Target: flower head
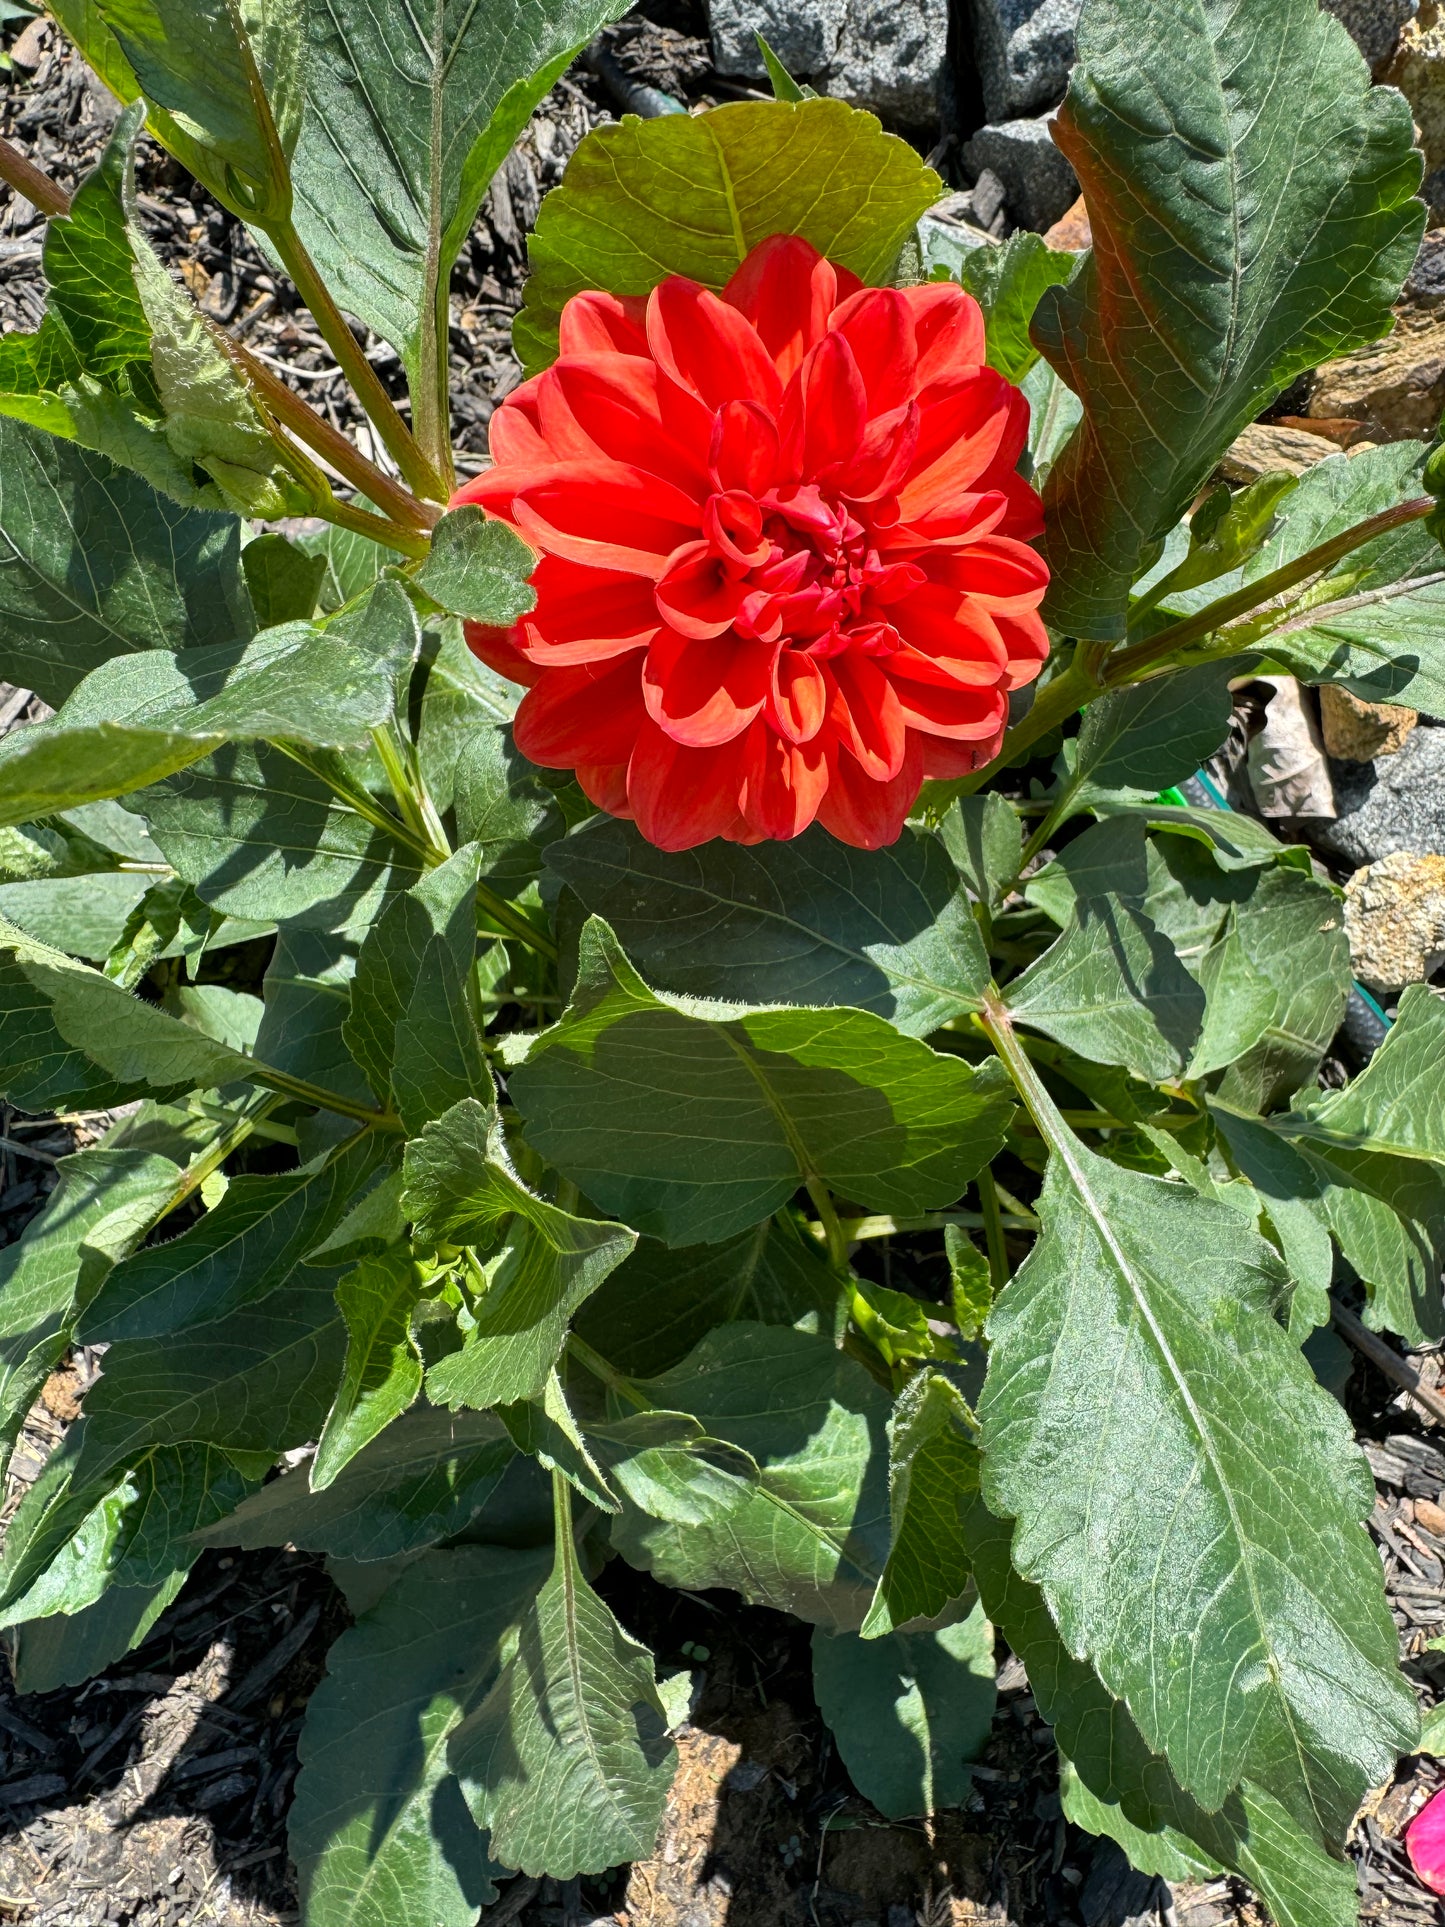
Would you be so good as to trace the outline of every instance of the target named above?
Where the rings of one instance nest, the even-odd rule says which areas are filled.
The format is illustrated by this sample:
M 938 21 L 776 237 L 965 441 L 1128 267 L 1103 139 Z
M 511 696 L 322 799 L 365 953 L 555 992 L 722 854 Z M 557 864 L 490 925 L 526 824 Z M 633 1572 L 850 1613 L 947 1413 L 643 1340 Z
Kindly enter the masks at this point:
M 1038 610 L 1048 574 L 1027 541 L 1042 530 L 1038 498 L 1016 472 L 1029 417 L 1022 394 L 985 366 L 981 311 L 955 284 L 869 289 L 798 237 L 775 236 L 754 248 L 719 296 L 684 278 L 669 278 L 644 299 L 585 292 L 565 306 L 559 360 L 510 395 L 491 419 L 492 468 L 460 491 L 540 549 L 535 610 L 508 633 L 468 626 L 477 654 L 529 688 L 516 717 L 517 744 L 534 763 L 573 770 L 590 799 L 668 850 L 720 837 L 742 842 L 794 837 L 816 819 L 842 841 L 873 849 L 895 839 L 925 777 L 956 777 L 992 758 L 1003 736 L 1009 691 L 1037 675 L 1048 649 Z

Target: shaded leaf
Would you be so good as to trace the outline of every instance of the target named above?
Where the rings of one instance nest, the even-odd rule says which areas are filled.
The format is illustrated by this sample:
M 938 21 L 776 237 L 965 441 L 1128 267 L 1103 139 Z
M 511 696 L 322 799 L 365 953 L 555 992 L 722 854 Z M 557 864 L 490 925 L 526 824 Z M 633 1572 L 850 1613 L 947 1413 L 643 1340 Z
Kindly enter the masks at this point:
M 919 1211 L 951 1201 L 1000 1144 L 1010 1108 L 996 1077 L 930 1051 L 869 1013 L 855 1011 L 733 1010 L 652 993 L 632 968 L 606 925 L 594 917 L 583 931 L 575 996 L 560 1024 L 542 1035 L 509 1081 L 532 1146 L 600 1204 L 640 1230 L 675 1244 L 722 1239 L 769 1215 L 810 1175 L 876 1211 Z
M 942 1373 L 919 1371 L 905 1384 L 889 1422 L 889 1477 L 892 1541 L 875 1596 L 860 1629 L 863 1640 L 873 1640 L 917 1620 L 935 1619 L 967 1588 L 969 1561 L 959 1519 L 960 1497 L 978 1485 L 979 1458 L 967 1425 L 967 1408 L 961 1394 Z
M 1020 229 L 1000 247 L 978 247 L 965 256 L 957 279 L 979 303 L 985 319 L 987 364 L 1017 386 L 1037 363 L 1040 354 L 1030 338 L 1029 325 L 1045 289 L 1067 282 L 1078 265 L 1079 255 L 1050 249 L 1039 234 Z
M 415 1402 L 422 1385 L 422 1365 L 410 1328 L 410 1315 L 419 1295 L 419 1274 L 408 1249 L 403 1249 L 364 1260 L 336 1285 L 336 1298 L 347 1328 L 347 1349 L 341 1382 L 321 1435 L 309 1476 L 314 1491 L 331 1487 L 348 1462 Z
M 309 620 L 316 611 L 328 567 L 326 555 L 309 552 L 279 533 L 265 533 L 250 540 L 241 551 L 242 567 L 258 628 L 264 630 L 284 623 Z

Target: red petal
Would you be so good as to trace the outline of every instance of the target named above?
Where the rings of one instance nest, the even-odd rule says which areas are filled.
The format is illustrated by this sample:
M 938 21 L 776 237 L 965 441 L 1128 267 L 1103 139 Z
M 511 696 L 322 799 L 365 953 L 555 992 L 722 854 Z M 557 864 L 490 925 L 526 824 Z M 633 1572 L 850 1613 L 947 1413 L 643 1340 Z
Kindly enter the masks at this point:
M 954 589 L 931 582 L 889 607 L 888 617 L 905 641 L 952 681 L 993 687 L 1006 672 L 1008 655 L 994 617 Z
M 706 539 L 722 557 L 742 567 L 753 567 L 767 561 L 772 551 L 772 543 L 763 535 L 763 514 L 752 495 L 742 490 L 729 490 L 711 495 L 704 505 L 703 526 Z
M 814 742 L 803 746 L 782 741 L 761 718 L 752 725 L 747 740 L 742 807 L 749 831 L 758 840 L 787 840 L 801 833 L 815 818 L 829 783 L 829 767 L 823 745 Z
M 645 718 L 629 760 L 627 783 L 629 804 L 642 835 L 657 847 L 674 851 L 688 848 L 741 829 L 740 804 L 744 742 L 740 740 L 707 749 L 682 747 Z
M 567 356 L 597 352 L 614 352 L 635 356 L 649 356 L 645 324 L 646 297 L 625 297 L 589 290 L 572 297 L 565 305 L 560 322 L 560 354 Z
M 675 742 L 696 747 L 710 747 L 729 741 L 741 734 L 759 713 L 769 693 L 771 646 L 738 640 L 720 641 L 686 637 L 664 630 L 650 648 L 641 678 L 646 707 L 654 722 Z
M 842 749 L 830 760 L 829 785 L 818 810 L 818 820 L 836 838 L 858 848 L 877 849 L 897 841 L 922 782 L 922 754 L 917 738 L 910 734 L 902 767 L 893 779 L 885 783 L 871 779 L 847 751 Z
M 656 579 L 665 572 L 671 552 L 700 534 L 700 508 L 691 498 L 667 482 L 621 464 L 599 461 L 558 464 L 526 480 L 514 493 L 511 517 L 520 532 L 544 551 L 597 567 L 610 568 Z
M 645 646 L 661 627 L 651 582 L 630 573 L 589 568 L 558 556 L 544 556 L 531 577 L 538 604 L 518 625 L 517 648 L 533 663 L 546 668 L 608 659 Z
M 503 677 L 525 686 L 534 684 L 540 673 L 517 650 L 517 631 L 466 621 L 464 625 L 465 640 L 472 653 Z
M 827 328 L 828 317 L 840 295 L 837 270 L 802 236 L 777 234 L 754 247 L 723 289 L 722 299 L 739 310 L 751 322 L 776 365 L 779 376 L 785 383 Z
M 925 735 L 919 735 L 924 778 L 934 780 L 953 780 L 972 773 L 988 764 L 998 752 L 1004 734 L 1002 724 L 995 737 L 987 741 L 969 742 Z
M 529 382 L 508 396 L 492 415 L 488 427 L 488 448 L 494 463 L 539 465 L 552 459 L 538 424 L 538 407 L 535 382 Z M 453 500 L 474 499 L 463 489 Z
M 836 735 L 855 755 L 869 777 L 878 782 L 893 778 L 902 766 L 905 750 L 905 731 L 900 704 L 889 678 L 875 662 L 851 649 L 827 661 L 836 692 L 829 710 L 829 722 Z
M 1047 567 L 1035 550 L 1012 538 L 991 536 L 952 550 L 935 551 L 927 565 L 930 578 L 963 591 L 994 613 L 1024 613 L 1038 606 L 1049 582 Z
M 888 667 L 903 718 L 908 728 L 957 740 L 975 741 L 993 738 L 1007 721 L 1008 702 L 1006 693 L 996 685 L 988 688 L 943 685 L 931 680 L 914 680 L 906 676 L 907 660 L 901 652 L 889 660 Z
M 810 352 L 789 386 L 781 408 L 780 439 L 786 455 L 795 454 L 803 480 L 808 483 L 853 461 L 858 454 L 867 420 L 867 397 L 853 352 L 841 335 L 830 333 Z
M 920 396 L 922 419 L 914 472 L 898 496 L 901 519 L 911 521 L 973 488 L 995 460 L 1010 429 L 1009 386 L 995 371 L 983 369 L 950 385 L 937 384 Z
M 708 290 L 682 277 L 671 277 L 650 295 L 647 314 L 648 341 L 657 363 L 682 387 L 698 397 L 712 410 L 731 400 L 753 399 L 775 408 L 782 390 L 773 362 L 752 324 L 739 311 Z
M 547 767 L 574 768 L 583 764 L 624 763 L 630 754 L 638 728 L 646 721 L 637 660 L 625 657 L 618 660 L 547 671 L 523 699 L 516 716 L 514 734 L 517 746 L 530 760 Z
M 1406 1829 L 1405 1842 L 1411 1863 L 1422 1884 L 1437 1895 L 1445 1895 L 1445 1789 L 1433 1796 Z
M 772 728 L 795 745 L 807 743 L 817 736 L 826 718 L 830 690 L 822 670 L 815 659 L 798 650 L 784 648 L 777 651 L 773 661 L 766 713 Z
M 710 454 L 711 474 L 719 489 L 739 489 L 756 496 L 766 493 L 777 482 L 779 466 L 778 432 L 772 417 L 758 402 L 729 401 L 715 415 Z
M 577 781 L 587 797 L 597 807 L 615 816 L 631 820 L 632 812 L 627 800 L 626 787 L 627 767 L 625 763 L 609 765 L 579 765 L 574 773 Z
M 894 289 L 865 289 L 834 311 L 829 327 L 844 336 L 853 352 L 866 392 L 869 417 L 875 417 L 905 405 L 915 393 L 917 359 L 913 318 L 904 296 Z
M 730 573 L 723 559 L 714 554 L 706 541 L 686 545 L 675 553 L 655 589 L 655 605 L 672 630 L 688 638 L 716 638 L 730 629 L 747 589 L 738 573 Z
M 953 283 L 928 283 L 901 291 L 903 299 L 908 303 L 914 323 L 917 357 L 916 381 L 919 387 L 982 365 L 985 360 L 985 331 L 979 304 Z
M 547 374 L 541 400 L 542 429 L 550 445 L 560 447 L 560 437 L 553 434 L 553 420 L 570 422 L 573 437 L 582 440 L 577 452 L 588 458 L 599 454 L 675 482 L 687 492 L 700 496 L 711 490 L 706 458 L 712 431 L 712 418 L 696 399 L 666 379 L 649 359 L 610 354 L 559 361 Z
M 1007 653 L 1008 667 L 1005 686 L 1011 689 L 1025 685 L 1036 677 L 1048 656 L 1050 643 L 1046 627 L 1036 611 L 1014 616 L 997 616 L 995 623 Z

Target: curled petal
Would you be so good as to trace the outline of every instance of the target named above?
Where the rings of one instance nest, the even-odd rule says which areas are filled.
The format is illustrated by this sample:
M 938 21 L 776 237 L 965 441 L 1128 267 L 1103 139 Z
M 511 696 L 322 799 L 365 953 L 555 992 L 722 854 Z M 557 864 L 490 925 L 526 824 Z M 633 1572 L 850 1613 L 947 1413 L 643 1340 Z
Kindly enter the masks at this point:
M 736 309 L 708 290 L 680 277 L 672 277 L 656 288 L 648 299 L 647 330 L 649 347 L 657 363 L 678 385 L 698 397 L 711 410 L 731 400 L 755 400 L 775 408 L 782 389 L 772 360 L 752 324 Z
M 536 608 L 521 619 L 514 633 L 515 648 L 537 669 L 603 660 L 645 647 L 660 626 L 653 586 L 643 578 L 624 572 L 590 568 L 556 556 L 544 555 L 530 579 L 537 596 Z
M 709 457 L 711 476 L 719 490 L 742 490 L 756 497 L 767 493 L 779 480 L 779 447 L 777 427 L 771 415 L 757 402 L 736 400 L 724 403 L 714 418 Z
M 479 659 L 507 679 L 528 687 L 537 680 L 540 673 L 520 652 L 517 646 L 518 631 L 469 621 L 464 624 L 464 635 L 469 649 Z
M 905 728 L 901 706 L 888 675 L 871 659 L 851 650 L 830 658 L 828 666 L 835 689 L 828 716 L 829 727 L 852 752 L 862 770 L 876 782 L 886 782 L 896 776 L 903 765 L 905 752 Z
M 580 787 L 595 807 L 617 817 L 629 820 L 633 817 L 626 790 L 627 765 L 623 763 L 601 765 L 579 764 L 574 773 Z
M 696 398 L 675 387 L 649 359 L 611 354 L 558 361 L 542 378 L 541 421 L 549 444 L 560 451 L 562 435 L 581 445 L 564 452 L 590 459 L 600 455 L 673 481 L 687 492 L 701 497 L 710 487 L 705 453 L 711 429 L 711 418 Z
M 900 291 L 913 316 L 917 359 L 916 379 L 920 388 L 952 375 L 965 373 L 981 366 L 985 359 L 985 333 L 982 313 L 976 301 L 953 283 L 927 283 Z
M 679 548 L 655 590 L 655 605 L 671 629 L 688 638 L 712 638 L 721 636 L 731 627 L 745 596 L 745 583 L 704 540 Z
M 919 734 L 923 778 L 933 780 L 955 780 L 985 767 L 998 754 L 1005 728 L 1002 722 L 995 736 L 990 739 L 971 742 Z
M 840 287 L 840 272 L 800 235 L 773 235 L 753 249 L 725 286 L 722 298 L 751 321 L 784 382 L 792 375 L 809 349 L 821 339 L 835 304 L 848 291 Z
M 704 505 L 703 526 L 705 537 L 721 557 L 741 567 L 750 567 L 766 562 L 772 551 L 772 546 L 763 533 L 763 513 L 752 496 L 740 490 L 729 490 L 712 495 Z
M 646 357 L 648 350 L 645 321 L 646 297 L 621 297 L 597 291 L 586 291 L 570 299 L 564 307 L 560 325 L 560 353 L 565 356 L 611 352 Z
M 989 740 L 996 735 L 1007 718 L 1007 695 L 996 685 L 985 687 L 945 684 L 929 678 L 914 680 L 907 673 L 909 660 L 901 654 L 890 661 L 890 678 L 906 727 L 929 734 L 967 741 Z
M 889 616 L 903 639 L 935 669 L 940 679 L 985 686 L 995 685 L 1006 670 L 1009 657 L 995 618 L 966 595 L 946 586 L 930 583 L 890 607 Z
M 761 718 L 751 726 L 746 742 L 740 807 L 752 840 L 787 840 L 801 833 L 815 818 L 828 788 L 829 768 L 823 745 L 816 742 L 801 744 L 782 740 Z
M 795 746 L 811 742 L 820 732 L 826 719 L 831 693 L 824 671 L 815 658 L 800 651 L 785 648 L 777 651 L 773 658 L 766 710 L 767 721 L 773 730 Z
M 953 497 L 973 487 L 988 470 L 1005 443 L 1011 425 L 1007 382 L 986 368 L 967 378 L 936 385 L 920 396 L 921 421 L 915 468 L 898 496 L 901 517 L 907 522 L 947 503 Z
M 628 762 L 627 789 L 629 806 L 643 837 L 660 849 L 674 851 L 690 848 L 718 837 L 736 837 L 746 828 L 740 815 L 745 744 L 742 738 L 708 749 L 687 748 L 679 745 L 645 717 Z
M 867 394 L 853 353 L 843 336 L 831 332 L 808 354 L 783 398 L 778 425 L 784 466 L 811 484 L 853 461 L 859 450 L 867 420 Z
M 707 748 L 730 740 L 742 733 L 762 709 L 769 693 L 771 648 L 764 644 L 691 638 L 664 629 L 649 650 L 642 674 L 642 690 L 647 709 L 654 722 L 676 743 Z
M 917 356 L 914 324 L 910 305 L 899 290 L 888 289 L 864 289 L 837 308 L 831 319 L 830 328 L 844 337 L 852 352 L 866 391 L 868 416 L 876 417 L 902 407 L 913 397 L 917 384 Z
M 922 782 L 922 754 L 918 738 L 910 733 L 898 774 L 889 780 L 881 782 L 870 777 L 846 749 L 840 749 L 830 764 L 828 789 L 819 806 L 817 820 L 835 837 L 858 848 L 879 849 L 898 840 Z
M 1001 615 L 993 618 L 1007 653 L 1008 667 L 1004 685 L 1011 690 L 1033 681 L 1049 654 L 1049 636 L 1042 619 L 1035 611 L 1012 616 Z

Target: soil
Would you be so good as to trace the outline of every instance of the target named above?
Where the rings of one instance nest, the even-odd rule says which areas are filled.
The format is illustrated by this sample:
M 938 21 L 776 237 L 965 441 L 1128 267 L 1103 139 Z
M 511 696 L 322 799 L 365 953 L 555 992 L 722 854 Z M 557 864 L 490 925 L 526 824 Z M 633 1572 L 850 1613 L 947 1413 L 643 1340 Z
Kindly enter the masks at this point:
M 528 1927 L 1017 1927 L 1263 1927 L 1261 1914 L 1233 1882 L 1169 1890 L 1132 1872 L 1117 1849 L 1067 1825 L 1060 1811 L 1056 1758 L 1019 1663 L 1001 1649 L 999 1716 L 965 1808 L 930 1822 L 889 1822 L 854 1793 L 812 1697 L 808 1628 L 722 1593 L 678 1595 L 614 1562 L 598 1582 L 624 1624 L 656 1649 L 663 1672 L 692 1669 L 694 1710 L 678 1737 L 681 1762 L 654 1857 L 596 1881 L 512 1880 L 482 1920 Z M 289 1551 L 204 1555 L 177 1601 L 138 1650 L 88 1685 L 20 1698 L 0 1666 L 0 1919 L 38 1927 L 276 1927 L 298 1919 L 284 1826 L 304 1706 L 349 1615 L 321 1560 Z M 526 230 L 579 140 L 616 109 L 604 83 L 580 62 L 549 94 L 495 182 L 453 278 L 451 348 L 459 469 L 483 467 L 489 414 L 521 377 L 508 334 L 524 276 Z M 1445 1626 L 1445 1434 L 1366 1361 L 1334 1339 L 1330 1361 L 1377 1477 L 1374 1534 L 1408 1670 L 1428 1706 L 1445 1686 L 1445 1655 L 1427 1650 Z M 206 306 L 373 453 L 327 348 L 242 229 L 157 148 L 143 145 L 137 170 L 141 213 L 155 245 Z M 10 63 L 0 130 L 69 188 L 94 163 L 114 119 L 115 105 L 48 26 L 14 18 L 0 32 Z M 1406 1927 L 1441 1920 L 1441 1908 L 1412 1877 L 1400 1838 L 1408 1820 L 1445 1779 L 1445 1766 L 1417 1756 L 1366 1801 L 1352 1844 L 1367 1922 Z M 697 105 L 754 91 L 714 73 L 699 7 L 662 0 L 609 30 L 606 44 L 625 74 Z M 109 1118 L 29 1119 L 0 1106 L 0 1244 L 18 1237 L 54 1183 L 54 1159 L 102 1134 Z M 42 313 L 41 224 L 28 205 L 0 188 L 0 323 L 33 329 Z M 5 1517 L 63 1434 L 99 1361 L 80 1352 L 47 1383 L 8 1471 Z M 38 718 L 44 707 L 0 684 L 0 730 Z M 367 354 L 400 394 L 400 366 L 387 344 L 367 336 Z M 933 1283 L 902 1249 L 893 1256 L 926 1295 Z M 1434 1353 L 1413 1359 L 1427 1385 L 1441 1382 Z

